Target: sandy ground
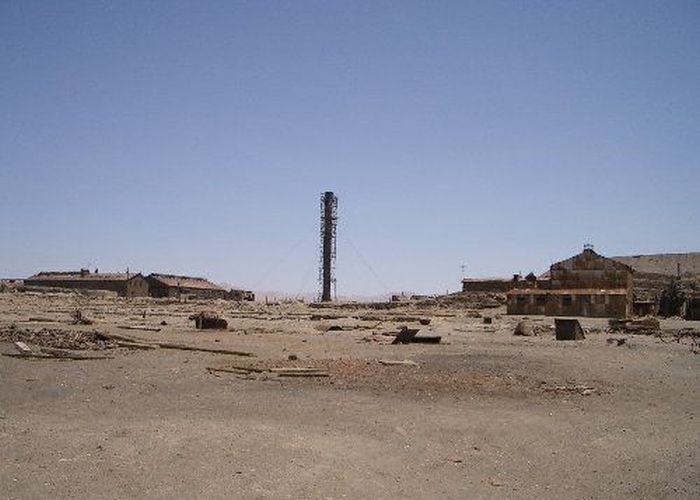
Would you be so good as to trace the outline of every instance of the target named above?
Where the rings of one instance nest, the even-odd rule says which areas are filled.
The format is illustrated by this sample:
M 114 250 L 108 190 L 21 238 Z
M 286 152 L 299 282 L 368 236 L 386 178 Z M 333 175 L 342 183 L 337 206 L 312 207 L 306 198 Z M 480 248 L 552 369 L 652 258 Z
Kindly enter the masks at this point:
M 0 328 L 33 331 L 49 328 L 71 332 L 96 330 L 150 342 L 176 342 L 190 346 L 251 352 L 253 357 L 165 349 L 139 350 L 120 348 L 74 352 L 110 358 L 73 361 L 0 357 L 0 498 L 700 498 L 698 467 L 700 358 L 685 343 L 665 342 L 656 337 L 606 334 L 604 320 L 582 320 L 588 331 L 585 341 L 557 342 L 548 328 L 551 318 L 535 318 L 546 333 L 536 337 L 513 337 L 514 319 L 495 309 L 476 311 L 458 307 L 420 309 L 411 305 L 391 310 L 332 308 L 317 309 L 301 304 L 271 306 L 131 300 L 13 293 L 0 295 Z M 432 320 L 420 334 L 443 335 L 442 344 L 387 345 L 384 335 L 423 318 Z M 264 369 L 286 366 L 319 368 L 330 376 L 321 378 L 286 378 L 267 372 L 245 375 L 209 370 L 236 366 Z M 196 331 L 186 316 L 204 309 L 216 309 L 230 322 L 228 331 Z M 72 326 L 69 315 L 78 307 L 95 325 Z M 159 332 L 118 329 L 119 325 L 144 325 L 161 328 Z M 698 323 L 666 321 L 662 328 L 700 327 Z M 383 365 L 378 360 L 412 360 L 415 365 Z M 0 353 L 17 353 L 11 342 L 0 342 Z M 611 337 L 627 339 L 622 346 L 606 341 Z M 492 325 L 484 324 L 480 314 L 495 318 Z M 332 325 L 344 327 L 339 331 L 325 331 Z

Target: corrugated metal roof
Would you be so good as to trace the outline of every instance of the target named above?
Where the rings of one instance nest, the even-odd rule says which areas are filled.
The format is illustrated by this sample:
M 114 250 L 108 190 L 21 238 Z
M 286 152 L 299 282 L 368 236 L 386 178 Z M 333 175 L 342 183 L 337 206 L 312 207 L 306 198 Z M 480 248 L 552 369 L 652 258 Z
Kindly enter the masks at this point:
M 225 290 L 204 278 L 198 277 L 183 276 L 153 273 L 147 277 L 166 287 L 175 287 L 195 289 L 220 290 Z
M 140 273 L 81 273 L 80 271 L 58 272 L 48 271 L 50 272 L 41 272 L 26 279 L 25 281 L 35 280 L 50 281 L 126 281 L 132 279 L 137 276 L 141 276 Z

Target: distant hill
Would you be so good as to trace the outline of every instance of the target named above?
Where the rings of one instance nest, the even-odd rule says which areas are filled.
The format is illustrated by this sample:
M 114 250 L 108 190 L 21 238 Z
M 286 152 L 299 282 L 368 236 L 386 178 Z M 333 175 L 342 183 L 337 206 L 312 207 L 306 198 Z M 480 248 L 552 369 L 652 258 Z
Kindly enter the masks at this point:
M 690 252 L 686 253 L 675 253 L 643 255 L 623 256 L 616 256 L 611 258 L 629 266 L 637 272 L 642 273 L 669 275 L 676 275 L 680 265 L 680 274 L 685 274 L 700 275 L 700 252 Z

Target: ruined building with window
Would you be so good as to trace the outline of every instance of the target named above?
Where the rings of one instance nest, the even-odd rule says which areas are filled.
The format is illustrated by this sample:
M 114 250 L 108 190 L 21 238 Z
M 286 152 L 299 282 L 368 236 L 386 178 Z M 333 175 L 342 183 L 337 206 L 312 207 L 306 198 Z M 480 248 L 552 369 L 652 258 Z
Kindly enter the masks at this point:
M 147 278 L 150 288 L 150 296 L 158 298 L 171 298 L 218 299 L 225 299 L 227 296 L 227 291 L 204 278 L 199 277 L 195 277 L 152 273 Z
M 24 280 L 24 285 L 28 286 L 58 288 L 80 290 L 102 290 L 115 292 L 121 297 L 143 297 L 148 296 L 149 288 L 148 283 L 140 273 L 100 273 L 96 271 L 91 273 L 87 268 L 79 271 L 64 271 L 60 272 L 52 271 L 39 273 Z
M 680 294 L 681 303 L 679 308 L 670 314 L 693 319 L 698 319 L 698 297 L 700 297 L 700 252 L 688 252 L 684 253 L 674 253 L 639 255 L 612 257 L 612 259 L 630 266 L 634 271 L 633 279 L 634 297 L 634 311 L 636 315 L 652 315 L 668 313 L 661 307 L 663 293 L 671 286 L 677 287 Z
M 549 273 L 545 277 L 538 279 L 536 287 L 510 290 L 507 295 L 507 314 L 528 315 L 606 317 L 623 318 L 632 315 L 633 293 L 633 269 L 627 265 L 598 254 L 591 247 L 585 247 L 582 253 L 552 265 Z

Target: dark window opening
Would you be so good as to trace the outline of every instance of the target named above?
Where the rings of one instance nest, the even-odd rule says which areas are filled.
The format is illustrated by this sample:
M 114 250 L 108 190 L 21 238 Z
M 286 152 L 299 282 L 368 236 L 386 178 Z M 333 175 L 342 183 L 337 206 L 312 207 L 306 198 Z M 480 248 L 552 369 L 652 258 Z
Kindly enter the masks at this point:
M 561 302 L 563 306 L 571 306 L 572 304 L 572 297 L 569 295 L 563 295 L 561 299 Z

